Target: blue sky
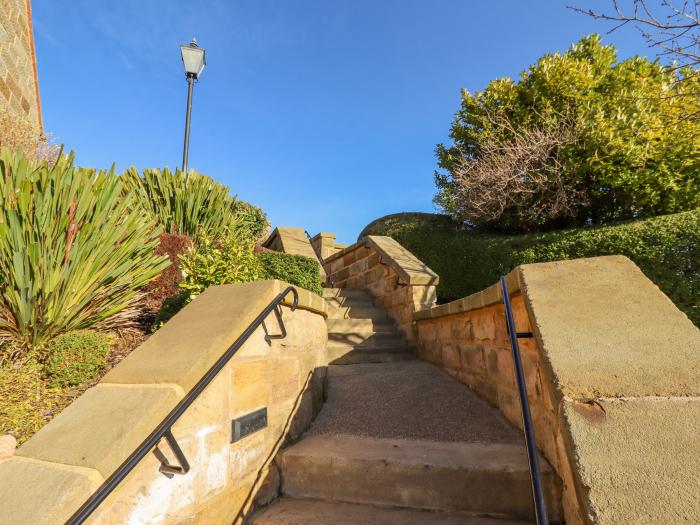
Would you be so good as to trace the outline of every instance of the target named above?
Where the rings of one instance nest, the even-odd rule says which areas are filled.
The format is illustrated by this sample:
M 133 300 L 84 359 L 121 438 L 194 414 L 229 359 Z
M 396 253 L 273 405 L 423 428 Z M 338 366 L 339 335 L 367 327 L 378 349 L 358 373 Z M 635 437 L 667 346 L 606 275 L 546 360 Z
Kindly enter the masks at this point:
M 459 105 L 460 89 L 479 90 L 495 77 L 514 76 L 544 53 L 565 49 L 584 34 L 607 31 L 608 26 L 566 9 L 567 1 L 371 0 L 122 0 L 115 2 L 87 0 L 32 0 L 44 125 L 57 141 L 76 151 L 79 164 L 94 167 L 175 167 L 181 163 L 186 87 L 178 46 L 196 36 L 207 52 L 208 65 L 195 89 L 189 166 L 231 187 L 232 193 L 263 208 L 274 225 L 301 226 L 312 232 L 336 232 L 339 242 L 353 242 L 365 224 L 382 215 L 403 211 L 433 211 L 435 144 L 447 141 L 451 119 Z M 605 41 L 617 44 L 621 57 L 650 53 L 638 35 L 631 29 L 604 36 Z M 605 9 L 608 0 L 579 0 L 577 5 Z

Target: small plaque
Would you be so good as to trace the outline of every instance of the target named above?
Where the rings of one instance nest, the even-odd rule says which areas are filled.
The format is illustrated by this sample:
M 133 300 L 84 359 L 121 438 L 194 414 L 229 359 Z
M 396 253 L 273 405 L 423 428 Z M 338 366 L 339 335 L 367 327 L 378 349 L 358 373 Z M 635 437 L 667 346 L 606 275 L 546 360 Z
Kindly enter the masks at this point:
M 266 427 L 267 427 L 267 408 L 265 407 L 235 419 L 232 422 L 232 436 L 231 443 L 236 442 L 245 437 Z

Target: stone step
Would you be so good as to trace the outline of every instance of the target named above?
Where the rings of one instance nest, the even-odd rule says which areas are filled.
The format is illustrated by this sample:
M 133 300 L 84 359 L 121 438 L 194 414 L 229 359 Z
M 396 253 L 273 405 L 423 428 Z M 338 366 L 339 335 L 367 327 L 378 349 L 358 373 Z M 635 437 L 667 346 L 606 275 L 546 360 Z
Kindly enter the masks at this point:
M 329 333 L 345 333 L 363 335 L 369 335 L 375 333 L 396 333 L 396 327 L 394 323 L 386 321 L 369 319 L 327 319 L 326 322 Z
M 384 308 L 372 305 L 370 306 L 335 306 L 331 304 L 327 304 L 327 313 L 329 319 L 345 319 L 349 318 L 360 319 L 369 319 L 388 322 L 389 320 L 388 314 Z
M 369 307 L 374 306 L 374 300 L 368 296 L 359 298 L 338 296 L 340 297 L 330 297 L 325 299 L 327 304 L 334 307 L 341 306 L 346 306 Z
M 251 525 L 524 525 L 528 522 L 505 520 L 496 520 L 488 518 L 467 516 L 455 514 L 409 509 L 401 509 L 344 503 L 282 498 L 270 506 L 255 514 L 251 521 Z
M 278 457 L 283 482 L 282 491 L 288 497 L 450 512 L 468 512 L 486 516 L 522 520 L 534 519 L 527 455 L 524 444 L 492 444 L 399 439 L 384 439 L 345 435 L 310 435 L 281 453 Z M 559 521 L 560 489 L 550 466 L 541 458 L 542 476 L 552 521 Z
M 324 288 L 323 291 L 323 297 L 326 299 L 336 297 L 354 298 L 356 299 L 371 298 L 371 295 L 367 291 L 358 289 L 332 288 Z
M 381 349 L 386 347 L 405 346 L 406 342 L 405 338 L 400 334 L 396 332 L 360 334 L 354 333 L 345 333 L 329 332 L 328 337 L 328 346 L 343 346 L 373 348 Z
M 365 363 L 394 363 L 404 361 L 414 360 L 415 356 L 413 352 L 410 348 L 404 346 L 379 350 L 375 349 L 358 348 L 354 349 L 338 348 L 327 347 L 327 357 L 330 365 L 353 365 Z

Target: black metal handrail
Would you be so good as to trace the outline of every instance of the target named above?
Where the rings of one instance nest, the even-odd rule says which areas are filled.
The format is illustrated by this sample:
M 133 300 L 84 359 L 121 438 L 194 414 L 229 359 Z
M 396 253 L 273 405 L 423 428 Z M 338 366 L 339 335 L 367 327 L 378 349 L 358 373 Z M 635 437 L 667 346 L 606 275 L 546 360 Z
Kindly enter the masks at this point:
M 532 337 L 532 333 L 520 333 L 516 332 L 506 277 L 502 276 L 500 282 L 506 319 L 507 329 L 511 347 L 523 420 L 523 428 L 525 436 L 533 494 L 536 521 L 537 525 L 549 525 L 541 477 L 538 454 L 527 392 L 525 379 L 518 341 L 518 337 Z
M 314 243 L 311 236 L 307 230 L 304 231 L 319 261 L 326 275 L 326 280 L 328 284 L 333 285 L 333 279 L 331 275 L 330 269 L 324 259 L 320 250 Z
M 78 525 L 83 523 L 145 456 L 159 444 L 161 440 L 165 439 L 178 461 L 179 465 L 161 464 L 160 471 L 175 474 L 184 474 L 188 472 L 190 467 L 171 430 L 174 424 L 198 397 L 267 317 L 273 310 L 280 324 L 281 335 L 273 336 L 267 338 L 280 338 L 286 336 L 286 332 L 279 307 L 290 293 L 293 293 L 292 312 L 298 305 L 298 293 L 296 289 L 290 286 L 280 293 L 271 301 L 222 355 L 154 430 L 114 472 L 67 521 L 65 525 Z

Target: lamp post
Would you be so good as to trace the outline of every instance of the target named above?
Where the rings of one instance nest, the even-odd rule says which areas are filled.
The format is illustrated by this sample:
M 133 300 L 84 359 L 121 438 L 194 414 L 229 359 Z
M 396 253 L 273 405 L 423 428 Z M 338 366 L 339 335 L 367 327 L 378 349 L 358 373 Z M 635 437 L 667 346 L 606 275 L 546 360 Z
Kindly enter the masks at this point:
M 188 86 L 188 90 L 185 131 L 183 154 L 182 169 L 183 173 L 187 173 L 190 126 L 192 103 L 193 86 L 201 74 L 206 64 L 205 55 L 205 50 L 199 47 L 195 38 L 188 44 L 180 46 L 181 54 Z

